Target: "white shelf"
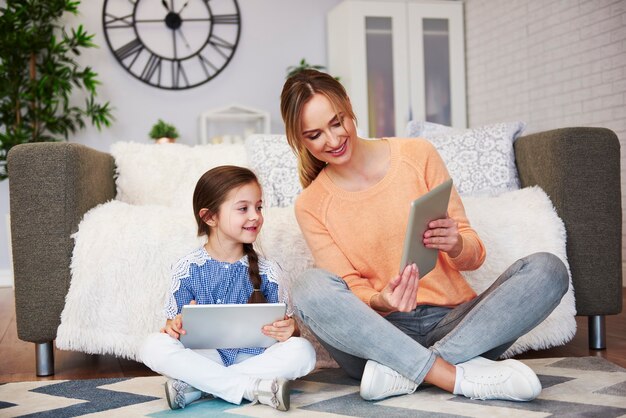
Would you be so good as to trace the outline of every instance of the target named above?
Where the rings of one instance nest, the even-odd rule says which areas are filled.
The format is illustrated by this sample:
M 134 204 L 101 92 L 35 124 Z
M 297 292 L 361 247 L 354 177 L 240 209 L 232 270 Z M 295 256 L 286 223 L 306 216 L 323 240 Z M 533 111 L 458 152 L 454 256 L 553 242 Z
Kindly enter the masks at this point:
M 247 136 L 257 133 L 270 134 L 270 116 L 268 112 L 239 105 L 231 105 L 223 108 L 210 109 L 202 113 L 199 118 L 200 140 L 200 144 L 233 143 L 242 143 Z

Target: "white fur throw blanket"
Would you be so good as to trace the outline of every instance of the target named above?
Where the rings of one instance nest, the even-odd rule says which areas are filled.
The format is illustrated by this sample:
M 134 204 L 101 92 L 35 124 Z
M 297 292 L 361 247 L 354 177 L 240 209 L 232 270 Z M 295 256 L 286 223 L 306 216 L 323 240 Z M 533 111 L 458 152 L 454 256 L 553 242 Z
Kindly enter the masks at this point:
M 154 205 L 133 205 L 116 200 L 97 206 L 87 213 L 74 236 L 75 244 L 71 267 L 72 279 L 56 340 L 57 348 L 93 353 L 108 354 L 139 360 L 136 349 L 147 334 L 156 331 L 164 324 L 163 307 L 170 283 L 170 266 L 180 257 L 202 244 L 202 240 L 196 237 L 194 220 L 190 210 Z M 483 240 L 487 250 L 487 259 L 481 269 L 465 274 L 471 285 L 479 292 L 485 289 L 516 259 L 537 251 L 547 251 L 556 254 L 567 264 L 565 248 L 565 230 L 548 197 L 540 188 L 535 187 L 509 192 L 497 197 L 465 197 L 464 201 L 470 221 Z M 295 280 L 300 272 L 313 266 L 313 261 L 297 225 L 292 207 L 265 209 L 265 225 L 257 244 L 263 255 L 279 262 L 287 273 L 287 280 Z M 504 356 L 508 356 L 530 349 L 541 349 L 566 343 L 572 338 L 576 329 L 574 297 L 570 279 L 570 289 L 556 309 L 545 321 L 515 343 Z M 320 356 L 318 366 L 329 366 L 332 362 L 320 345 L 315 344 Z

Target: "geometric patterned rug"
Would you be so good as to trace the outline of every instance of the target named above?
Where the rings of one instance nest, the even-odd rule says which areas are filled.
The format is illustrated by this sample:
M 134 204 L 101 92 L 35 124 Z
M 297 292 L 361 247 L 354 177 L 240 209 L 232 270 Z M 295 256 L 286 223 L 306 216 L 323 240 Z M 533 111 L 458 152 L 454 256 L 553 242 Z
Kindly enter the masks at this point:
M 0 384 L 0 417 L 73 417 L 78 416 L 101 417 L 339 417 L 438 417 L 626 417 L 626 370 L 602 358 L 596 357 L 560 358 L 522 360 L 538 374 L 543 387 L 541 395 L 533 402 L 476 401 L 453 395 L 432 386 L 422 386 L 412 395 L 395 397 L 376 402 L 365 401 L 360 398 L 358 382 L 348 377 L 339 369 L 323 369 L 293 383 L 291 397 L 291 409 L 287 412 L 280 412 L 263 405 L 234 405 L 218 399 L 208 399 L 193 403 L 181 410 L 173 411 L 168 408 L 163 389 L 165 378 L 161 376 L 64 381 L 43 381 Z

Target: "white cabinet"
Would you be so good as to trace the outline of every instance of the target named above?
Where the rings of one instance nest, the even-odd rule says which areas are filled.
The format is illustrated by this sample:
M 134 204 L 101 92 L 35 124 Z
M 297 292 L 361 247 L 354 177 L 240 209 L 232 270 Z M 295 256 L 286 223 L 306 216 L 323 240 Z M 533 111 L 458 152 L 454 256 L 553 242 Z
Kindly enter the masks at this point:
M 401 136 L 405 134 L 407 124 L 410 119 L 430 121 L 460 128 L 466 128 L 466 105 L 463 7 L 462 1 L 364 0 L 345 0 L 330 11 L 327 18 L 328 70 L 331 75 L 338 76 L 349 94 L 358 121 L 359 131 L 370 137 Z

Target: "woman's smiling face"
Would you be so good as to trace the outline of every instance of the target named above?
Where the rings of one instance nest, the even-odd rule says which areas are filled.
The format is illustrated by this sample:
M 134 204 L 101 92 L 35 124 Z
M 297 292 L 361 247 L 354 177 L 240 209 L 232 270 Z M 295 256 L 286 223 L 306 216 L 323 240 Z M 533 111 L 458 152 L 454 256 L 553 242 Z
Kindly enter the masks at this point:
M 335 108 L 325 95 L 317 93 L 302 107 L 301 120 L 301 133 L 304 145 L 314 157 L 329 164 L 337 165 L 346 163 L 351 158 L 354 141 L 357 139 L 355 122 L 341 113 L 337 116 Z

